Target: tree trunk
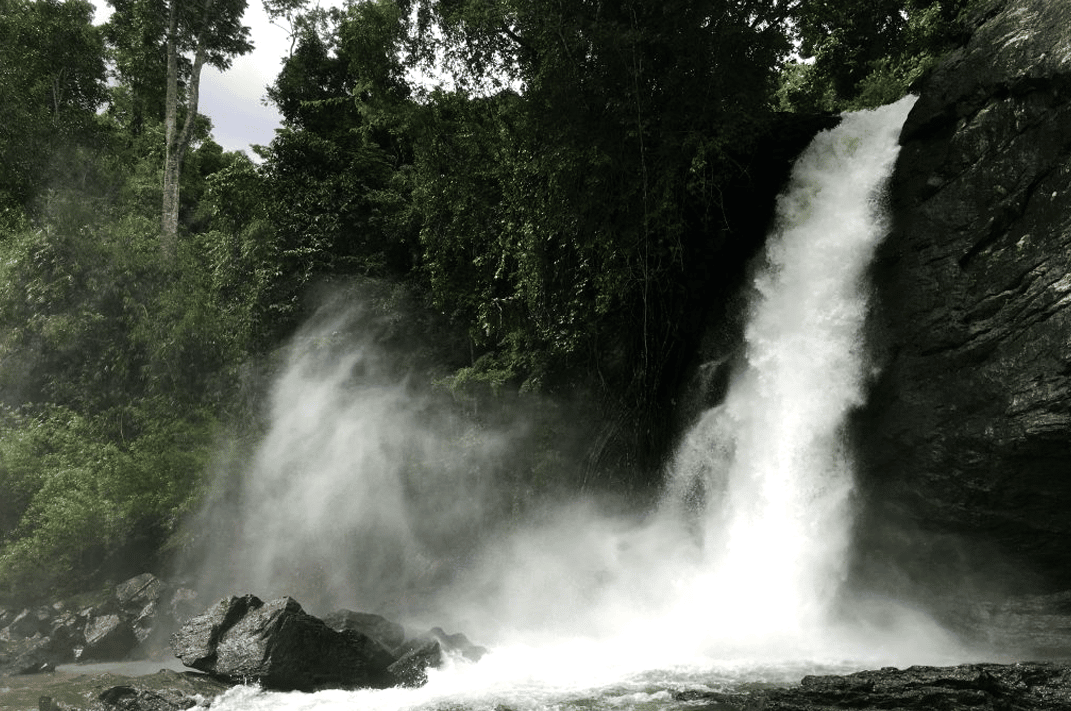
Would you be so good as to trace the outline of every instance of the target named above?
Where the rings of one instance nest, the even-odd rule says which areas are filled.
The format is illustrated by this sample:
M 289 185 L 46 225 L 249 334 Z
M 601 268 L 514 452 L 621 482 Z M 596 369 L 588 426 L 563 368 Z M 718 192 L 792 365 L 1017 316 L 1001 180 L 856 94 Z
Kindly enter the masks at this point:
M 197 37 L 195 58 L 188 82 L 184 104 L 185 118 L 181 133 L 178 133 L 178 35 L 177 4 L 182 0 L 172 0 L 170 6 L 167 45 L 167 77 L 165 119 L 165 151 L 161 223 L 161 246 L 164 257 L 169 261 L 173 260 L 177 251 L 180 196 L 180 177 L 185 154 L 191 140 L 199 102 L 199 79 L 206 57 L 203 37 Z M 204 0 L 204 16 L 206 20 L 211 8 L 212 0 Z
M 161 231 L 161 246 L 164 256 L 169 260 L 174 257 L 177 244 L 178 206 L 179 199 L 178 186 L 178 178 L 181 168 L 177 161 L 178 156 L 175 150 L 175 141 L 177 117 L 177 85 L 178 81 L 177 42 L 177 0 L 170 2 L 166 47 L 167 55 L 167 78 L 165 108 L 165 156 L 163 176 Z

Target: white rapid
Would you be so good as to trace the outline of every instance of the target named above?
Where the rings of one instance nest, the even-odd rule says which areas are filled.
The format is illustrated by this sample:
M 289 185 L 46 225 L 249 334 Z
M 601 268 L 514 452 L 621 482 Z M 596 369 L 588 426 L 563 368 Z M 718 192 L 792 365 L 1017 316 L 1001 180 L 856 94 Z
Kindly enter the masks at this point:
M 212 705 L 213 711 L 448 708 L 686 708 L 671 695 L 682 689 L 728 689 L 747 681 L 791 682 L 806 673 L 957 660 L 958 648 L 923 616 L 888 602 L 845 604 L 841 588 L 852 520 L 853 465 L 842 435 L 847 413 L 862 402 L 869 367 L 861 338 L 867 303 L 866 270 L 885 229 L 880 193 L 898 152 L 898 134 L 913 98 L 873 111 L 848 114 L 836 129 L 820 134 L 795 165 L 789 189 L 778 201 L 777 226 L 755 275 L 744 350 L 723 404 L 705 413 L 685 438 L 669 472 L 660 510 L 640 521 L 616 515 L 600 500 L 553 506 L 477 541 L 460 575 L 442 577 L 443 587 L 427 592 L 439 577 L 421 571 L 447 565 L 418 537 L 403 499 L 413 496 L 413 480 L 405 475 L 413 459 L 435 460 L 467 443 L 430 489 L 444 498 L 421 509 L 439 531 L 473 517 L 486 495 L 478 461 L 510 450 L 509 432 L 475 433 L 451 423 L 448 436 L 402 386 L 364 388 L 345 385 L 357 360 L 310 365 L 299 349 L 277 392 L 277 422 L 247 476 L 248 518 L 259 553 L 237 550 L 230 579 L 277 590 L 309 585 L 293 578 L 292 560 L 311 545 L 315 587 L 350 585 L 358 600 L 331 597 L 331 603 L 350 606 L 374 599 L 366 576 L 379 576 L 404 616 L 405 601 L 420 599 L 409 623 L 461 631 L 493 651 L 476 665 L 459 661 L 433 673 L 423 689 L 279 694 L 239 687 Z M 335 567 L 323 556 L 323 539 L 345 541 L 347 555 Z M 292 502 L 274 521 L 253 523 L 281 502 Z

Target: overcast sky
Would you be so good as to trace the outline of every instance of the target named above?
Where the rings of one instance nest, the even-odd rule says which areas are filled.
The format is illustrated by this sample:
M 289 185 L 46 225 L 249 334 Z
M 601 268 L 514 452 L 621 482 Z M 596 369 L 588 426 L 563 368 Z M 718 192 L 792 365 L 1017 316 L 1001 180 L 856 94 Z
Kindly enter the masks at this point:
M 204 66 L 200 86 L 199 112 L 211 118 L 214 138 L 225 150 L 241 150 L 255 158 L 248 146 L 253 144 L 268 145 L 280 123 L 280 116 L 273 106 L 265 105 L 266 86 L 274 81 L 281 67 L 281 63 L 289 48 L 289 41 L 285 30 L 270 23 L 259 0 L 250 0 L 243 23 L 251 28 L 251 38 L 255 48 L 251 53 L 235 59 L 230 69 L 222 73 L 213 67 Z M 96 24 L 104 23 L 111 11 L 105 0 L 94 0 L 97 7 Z

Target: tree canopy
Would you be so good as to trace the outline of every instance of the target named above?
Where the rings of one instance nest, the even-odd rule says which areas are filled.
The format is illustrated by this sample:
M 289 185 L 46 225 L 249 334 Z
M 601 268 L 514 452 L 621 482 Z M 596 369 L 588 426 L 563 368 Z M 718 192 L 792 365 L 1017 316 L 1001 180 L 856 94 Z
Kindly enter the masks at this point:
M 247 0 L 110 0 L 115 12 L 104 27 L 92 26 L 93 8 L 86 0 L 0 0 L 0 598 L 32 595 L 131 572 L 131 561 L 158 561 L 187 543 L 180 524 L 205 490 L 205 467 L 224 428 L 239 438 L 256 436 L 260 373 L 307 313 L 317 286 L 370 278 L 402 285 L 436 322 L 441 368 L 413 376 L 431 378 L 477 420 L 504 397 L 557 396 L 584 403 L 585 423 L 548 422 L 530 471 L 508 476 L 575 487 L 655 483 L 672 433 L 674 405 L 709 314 L 730 297 L 764 227 L 752 208 L 773 188 L 758 179 L 755 158 L 787 122 L 781 112 L 828 113 L 897 99 L 956 41 L 964 0 L 666 0 L 364 0 L 325 10 L 301 0 L 267 0 L 267 11 L 292 29 L 292 47 L 267 95 L 284 117 L 274 139 L 251 156 L 225 152 L 211 140 L 211 123 L 198 114 L 198 78 L 205 63 L 224 69 L 254 41 L 241 21 Z M 555 441 L 588 439 L 583 464 L 547 475 Z

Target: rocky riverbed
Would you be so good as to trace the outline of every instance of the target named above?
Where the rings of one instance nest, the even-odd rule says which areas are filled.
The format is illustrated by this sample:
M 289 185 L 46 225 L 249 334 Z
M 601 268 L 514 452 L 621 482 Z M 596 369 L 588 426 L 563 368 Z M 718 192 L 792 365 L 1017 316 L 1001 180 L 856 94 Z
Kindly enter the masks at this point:
M 449 655 L 476 664 L 487 651 L 458 633 L 448 634 L 437 627 L 411 637 L 401 625 L 374 614 L 341 610 L 318 618 L 305 612 L 297 601 L 287 598 L 265 602 L 251 595 L 228 597 L 207 606 L 190 590 L 146 574 L 99 593 L 36 608 L 0 611 L 0 708 L 9 711 L 173 711 L 190 708 L 210 708 L 215 698 L 240 683 L 253 683 L 266 690 L 293 691 L 422 686 L 429 668 L 440 666 Z M 707 690 L 665 681 L 654 708 L 675 709 L 817 711 L 831 709 L 946 709 L 1071 710 L 1071 593 L 1015 598 L 963 608 L 957 627 L 966 638 L 987 638 L 993 650 L 1004 648 L 1009 654 L 1034 652 L 1059 660 L 863 671 L 851 674 L 807 676 L 788 685 L 713 684 Z

